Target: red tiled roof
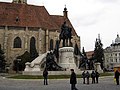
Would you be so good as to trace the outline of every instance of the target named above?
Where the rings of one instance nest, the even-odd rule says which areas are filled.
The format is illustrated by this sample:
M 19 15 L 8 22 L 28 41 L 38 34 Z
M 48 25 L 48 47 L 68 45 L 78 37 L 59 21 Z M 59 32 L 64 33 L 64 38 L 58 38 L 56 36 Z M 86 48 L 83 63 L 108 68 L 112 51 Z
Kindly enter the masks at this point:
M 51 21 L 49 13 L 47 11 L 44 6 L 36 6 L 24 4 L 8 3 L 1 3 L 0 1 L 0 25 L 3 26 L 14 26 L 27 27 L 25 26 L 32 27 L 41 27 L 51 29 L 57 29 L 58 27 L 55 23 Z M 18 19 L 18 21 L 15 20 Z
M 0 2 L 0 26 L 12 26 L 27 27 L 39 27 L 49 29 L 49 30 L 60 29 L 60 27 L 63 23 L 65 19 L 64 16 L 53 15 L 49 15 L 49 14 L 45 8 L 44 6 L 37 6 L 24 4 L 10 3 Z M 73 29 L 73 32 L 71 32 L 75 35 L 77 35 L 70 21 L 69 22 L 69 18 L 67 22 Z
M 72 29 L 72 33 L 73 35 L 77 35 L 77 32 L 76 34 L 75 30 L 70 21 L 67 17 L 67 19 L 63 16 L 55 15 L 51 15 L 51 17 L 54 21 L 59 27 L 59 29 L 65 20 L 69 27 L 70 26 Z

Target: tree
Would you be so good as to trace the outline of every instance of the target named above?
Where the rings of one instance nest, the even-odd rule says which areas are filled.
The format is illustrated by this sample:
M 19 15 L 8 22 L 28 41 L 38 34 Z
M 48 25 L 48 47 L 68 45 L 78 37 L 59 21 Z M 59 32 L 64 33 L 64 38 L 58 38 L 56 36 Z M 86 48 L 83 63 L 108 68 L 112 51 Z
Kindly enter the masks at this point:
M 96 39 L 94 53 L 94 58 L 95 62 L 94 60 L 95 64 L 97 62 L 99 62 L 101 65 L 102 70 L 104 67 L 103 62 L 104 64 L 104 53 L 103 44 L 101 42 L 100 37 L 97 39 Z
M 0 46 L 0 72 L 4 72 L 5 70 L 6 63 L 4 53 L 2 49 L 1 48 L 1 43 Z

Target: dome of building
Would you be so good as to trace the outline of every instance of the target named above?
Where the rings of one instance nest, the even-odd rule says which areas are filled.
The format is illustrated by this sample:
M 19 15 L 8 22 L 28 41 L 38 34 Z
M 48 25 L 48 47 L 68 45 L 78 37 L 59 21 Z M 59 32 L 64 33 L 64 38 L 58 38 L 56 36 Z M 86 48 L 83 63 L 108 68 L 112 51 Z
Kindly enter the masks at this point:
M 120 38 L 118 34 L 117 33 L 117 39 L 116 37 L 115 41 L 116 44 L 120 43 Z

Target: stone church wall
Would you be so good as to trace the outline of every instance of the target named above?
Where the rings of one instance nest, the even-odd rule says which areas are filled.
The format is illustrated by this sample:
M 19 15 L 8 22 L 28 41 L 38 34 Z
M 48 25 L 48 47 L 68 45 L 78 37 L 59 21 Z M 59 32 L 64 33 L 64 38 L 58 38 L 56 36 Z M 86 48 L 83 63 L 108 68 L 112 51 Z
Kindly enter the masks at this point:
M 15 60 L 17 56 L 21 55 L 26 51 L 30 51 L 30 40 L 33 36 L 35 38 L 36 44 L 36 48 L 38 53 L 44 53 L 46 52 L 45 39 L 45 30 L 39 30 L 39 28 L 28 28 L 12 27 L 0 27 L 0 43 L 2 47 L 3 51 L 4 50 L 7 62 L 8 63 L 13 63 L 13 60 Z M 15 48 L 13 47 L 14 43 L 14 39 L 17 37 L 19 37 L 21 39 L 22 43 L 21 48 Z M 40 42 L 42 43 L 39 43 Z
M 50 49 L 50 40 L 53 39 L 53 48 L 55 48 L 56 40 L 59 40 L 59 31 L 58 33 L 56 29 L 56 31 L 54 30 L 47 30 L 39 28 L 35 28 L 23 27 L 10 27 L 4 26 L 6 27 L 0 27 L 0 43 L 2 47 L 3 51 L 4 49 L 6 59 L 8 64 L 11 64 L 11 68 L 13 64 L 13 62 L 16 58 L 16 57 L 21 55 L 26 51 L 28 51 L 29 53 L 30 49 L 30 40 L 33 36 L 35 39 L 36 43 L 36 47 L 37 51 L 39 54 L 43 54 L 44 53 Z M 19 37 L 20 38 L 22 42 L 21 44 L 21 48 L 15 48 L 13 47 L 14 43 L 14 41 L 16 37 Z M 73 36 L 72 42 L 74 45 L 76 40 L 77 43 L 79 47 L 80 45 L 80 38 L 76 36 Z M 62 41 L 61 44 L 59 45 L 62 45 Z

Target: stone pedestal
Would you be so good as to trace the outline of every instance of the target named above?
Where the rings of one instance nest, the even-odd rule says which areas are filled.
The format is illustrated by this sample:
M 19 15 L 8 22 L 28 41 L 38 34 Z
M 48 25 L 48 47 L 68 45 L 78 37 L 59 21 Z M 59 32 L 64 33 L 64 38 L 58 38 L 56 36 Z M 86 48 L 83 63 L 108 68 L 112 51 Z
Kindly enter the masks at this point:
M 30 65 L 32 65 L 28 62 L 24 64 L 26 65 L 24 72 L 25 71 L 30 71 L 31 70 Z
M 96 70 L 100 73 L 104 72 L 103 71 L 101 68 L 99 61 L 98 63 L 95 63 L 95 70 Z
M 75 63 L 74 56 L 73 51 L 74 53 L 74 48 L 72 47 L 63 47 L 59 49 L 59 65 L 67 70 L 74 69 L 76 70 L 77 68 Z

